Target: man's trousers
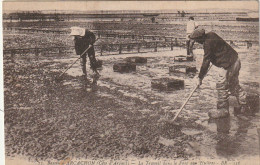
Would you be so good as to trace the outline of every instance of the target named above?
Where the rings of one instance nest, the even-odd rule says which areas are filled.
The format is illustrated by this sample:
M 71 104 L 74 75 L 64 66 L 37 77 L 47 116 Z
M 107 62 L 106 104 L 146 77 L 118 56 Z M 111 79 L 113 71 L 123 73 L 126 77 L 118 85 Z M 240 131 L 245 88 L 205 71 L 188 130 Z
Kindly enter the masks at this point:
M 80 60 L 82 68 L 83 73 L 86 74 L 86 65 L 87 59 L 86 60 L 87 53 L 90 61 L 90 66 L 93 71 L 96 71 L 97 67 L 96 66 L 97 61 L 95 57 L 95 55 L 94 46 L 93 46 L 87 51 L 88 52 L 83 55 L 82 56 Z
M 194 40 L 188 38 L 186 41 L 186 43 L 187 55 L 189 55 L 193 56 L 194 55 L 193 52 L 193 46 L 195 42 Z
M 235 96 L 237 100 L 240 105 L 245 105 L 246 103 L 246 92 L 240 87 L 239 82 L 238 75 L 239 77 L 239 72 L 241 67 L 241 63 L 239 59 L 239 57 L 233 65 L 232 65 L 227 69 L 221 69 L 216 87 L 218 95 L 217 108 L 218 109 L 229 109 L 229 100 L 228 102 L 229 97 L 229 93 L 234 96 Z

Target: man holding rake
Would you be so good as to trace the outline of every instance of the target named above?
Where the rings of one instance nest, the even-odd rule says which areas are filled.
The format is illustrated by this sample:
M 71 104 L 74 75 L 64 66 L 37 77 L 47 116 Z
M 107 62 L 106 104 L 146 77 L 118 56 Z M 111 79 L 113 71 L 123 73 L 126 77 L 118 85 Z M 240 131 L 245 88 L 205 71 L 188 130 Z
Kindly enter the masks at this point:
M 81 55 L 81 58 L 80 58 L 83 74 L 84 75 L 86 76 L 87 75 L 86 68 L 86 64 L 87 60 L 86 59 L 87 53 L 90 60 L 90 66 L 93 71 L 95 75 L 99 76 L 99 74 L 97 70 L 97 61 L 95 57 L 95 53 L 93 44 L 95 43 L 96 39 L 95 34 L 86 29 L 78 27 L 73 27 L 72 26 L 70 35 L 73 36 L 74 36 L 75 47 L 76 53 L 77 55 Z
M 198 77 L 197 86 L 201 86 L 203 77 L 205 76 L 210 65 L 210 63 L 222 69 L 220 73 L 219 72 L 219 77 L 217 81 L 216 86 L 218 94 L 217 109 L 210 110 L 208 114 L 210 118 L 221 118 L 229 116 L 229 92 L 237 98 L 239 104 L 242 112 L 245 112 L 249 110 L 246 100 L 246 92 L 240 87 L 238 78 L 240 69 L 241 67 L 241 63 L 237 52 L 219 36 L 213 32 L 205 33 L 205 29 L 196 29 L 192 34 L 191 32 L 190 38 L 203 45 L 204 53 L 203 62 Z

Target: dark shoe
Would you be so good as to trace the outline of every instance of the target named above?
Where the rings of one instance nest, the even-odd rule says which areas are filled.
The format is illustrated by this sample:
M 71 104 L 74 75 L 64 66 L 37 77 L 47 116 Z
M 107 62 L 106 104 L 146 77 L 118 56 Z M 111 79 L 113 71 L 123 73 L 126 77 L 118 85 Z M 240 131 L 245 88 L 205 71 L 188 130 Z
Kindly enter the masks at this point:
M 229 111 L 225 108 L 221 109 L 213 109 L 208 112 L 208 116 L 213 119 L 215 119 L 229 117 Z
M 83 75 L 87 75 L 87 71 L 86 68 L 82 68 Z

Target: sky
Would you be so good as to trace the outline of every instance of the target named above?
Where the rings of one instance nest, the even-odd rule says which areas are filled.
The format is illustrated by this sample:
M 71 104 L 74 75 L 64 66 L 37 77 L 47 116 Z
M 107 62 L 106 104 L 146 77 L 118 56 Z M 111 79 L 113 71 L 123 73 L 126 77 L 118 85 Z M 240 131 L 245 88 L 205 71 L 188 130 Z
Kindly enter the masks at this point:
M 208 10 L 217 8 L 220 9 L 248 9 L 258 11 L 259 4 L 257 0 L 250 1 L 72 1 L 36 2 L 3 2 L 3 10 L 23 10 L 27 11 L 34 10 L 75 10 L 79 11 L 96 10 L 171 10 L 177 9 L 182 10 L 208 9 Z

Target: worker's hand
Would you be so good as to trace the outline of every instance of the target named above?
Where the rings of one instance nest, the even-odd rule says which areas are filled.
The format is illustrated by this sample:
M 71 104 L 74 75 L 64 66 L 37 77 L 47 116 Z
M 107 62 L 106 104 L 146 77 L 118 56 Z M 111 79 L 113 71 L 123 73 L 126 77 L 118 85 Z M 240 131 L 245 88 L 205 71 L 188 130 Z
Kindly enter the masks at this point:
M 198 84 L 196 84 L 199 88 L 201 84 L 202 86 L 202 79 L 198 78 L 197 77 L 197 82 L 196 83 Z

